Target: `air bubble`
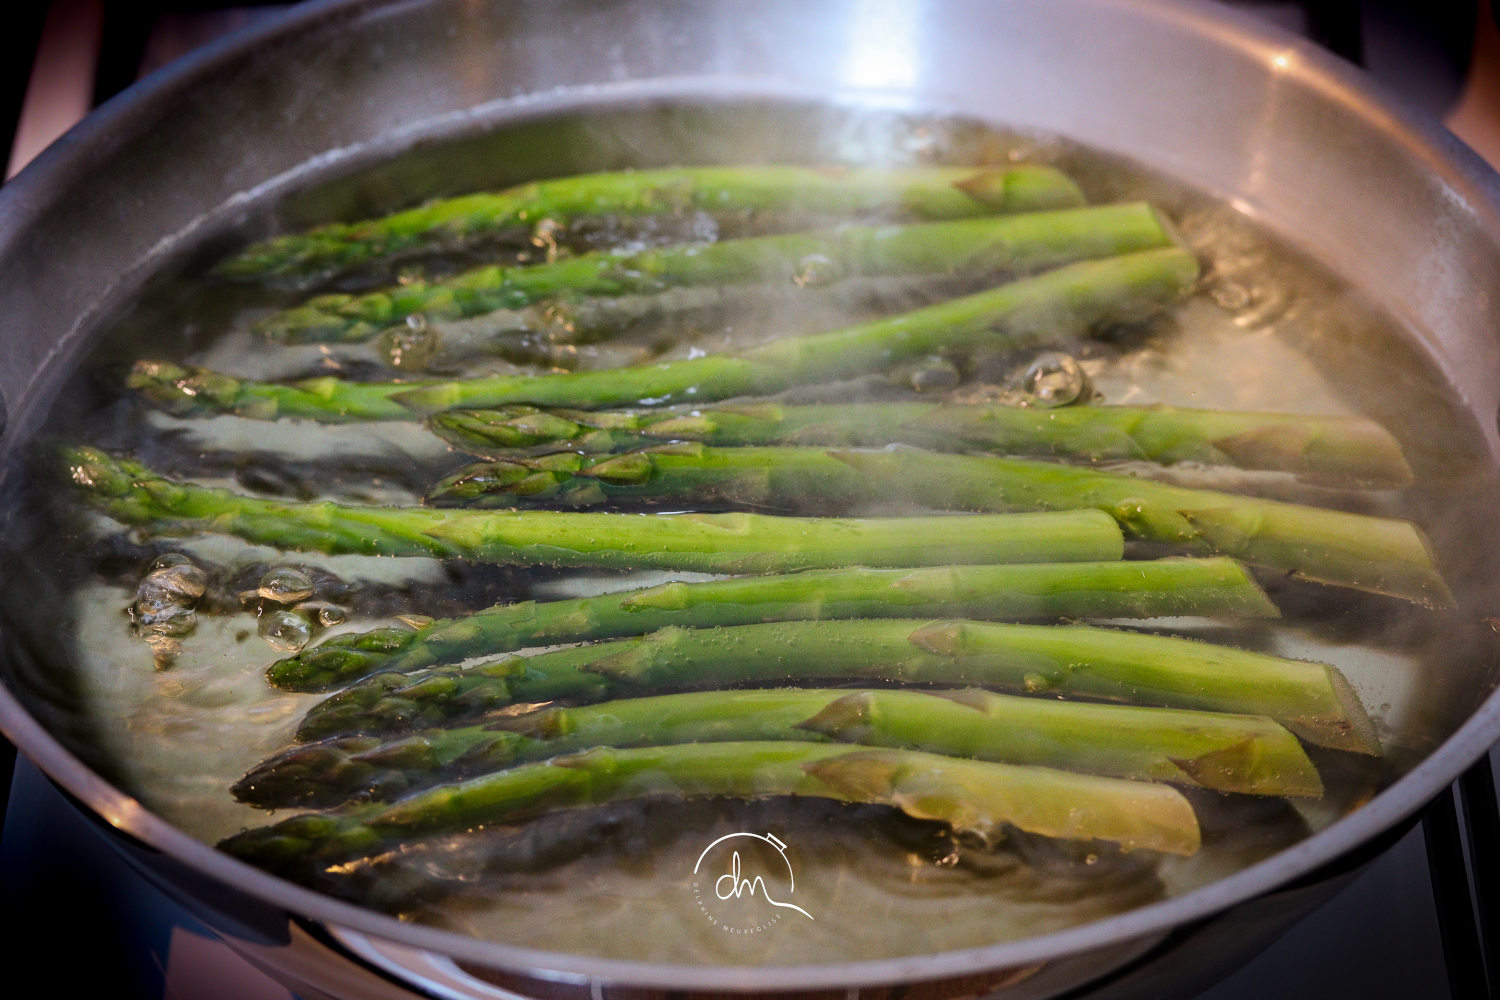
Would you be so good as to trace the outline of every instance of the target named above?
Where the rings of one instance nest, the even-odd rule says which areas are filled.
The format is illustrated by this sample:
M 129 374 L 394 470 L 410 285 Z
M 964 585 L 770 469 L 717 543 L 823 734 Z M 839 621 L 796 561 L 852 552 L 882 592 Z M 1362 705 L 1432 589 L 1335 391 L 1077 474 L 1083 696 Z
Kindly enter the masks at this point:
M 208 576 L 186 556 L 179 553 L 167 553 L 157 558 L 139 582 L 135 600 L 127 609 L 135 633 L 143 639 L 152 651 L 156 669 L 168 668 L 181 652 L 180 638 L 191 633 L 197 624 L 195 605 L 207 590 Z
M 196 625 L 196 612 L 191 608 L 176 603 L 149 610 L 142 609 L 139 601 L 132 611 L 132 617 L 138 629 L 143 632 L 158 636 L 179 637 L 184 636 L 192 632 Z
M 171 604 L 193 606 L 206 590 L 208 579 L 204 571 L 186 560 L 159 566 L 153 562 L 153 568 L 143 577 L 138 585 L 136 604 L 145 607 L 159 607 Z
M 285 605 L 293 604 L 311 597 L 314 592 L 313 582 L 305 572 L 295 567 L 285 566 L 273 568 L 263 575 L 257 586 L 256 595 L 263 600 Z
M 311 638 L 311 625 L 305 618 L 289 610 L 280 609 L 266 613 L 261 617 L 258 628 L 260 636 L 271 646 L 281 652 L 296 652 L 305 647 Z
M 346 608 L 327 602 L 309 602 L 300 606 L 300 611 L 314 618 L 319 626 L 328 628 L 341 624 L 347 620 L 348 613 Z
M 1047 352 L 1038 356 L 1027 368 L 1021 378 L 1021 392 L 1027 404 L 1042 407 L 1057 407 L 1069 405 L 1086 396 L 1089 389 L 1088 377 L 1076 359 L 1064 352 Z

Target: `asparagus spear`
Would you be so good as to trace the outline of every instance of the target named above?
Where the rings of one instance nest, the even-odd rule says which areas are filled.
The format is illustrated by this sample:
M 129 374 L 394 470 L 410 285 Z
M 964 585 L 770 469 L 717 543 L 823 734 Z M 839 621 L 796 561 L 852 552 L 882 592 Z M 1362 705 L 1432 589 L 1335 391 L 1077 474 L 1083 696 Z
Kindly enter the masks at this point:
M 783 620 L 931 616 L 957 616 L 986 619 L 1073 617 L 1132 618 L 1184 615 L 1275 617 L 1278 611 L 1241 565 L 1230 559 L 1166 559 L 1144 561 L 884 569 L 859 568 L 692 583 L 672 583 L 644 590 L 541 603 L 530 601 L 496 607 L 461 618 L 435 621 L 418 629 L 389 627 L 338 636 L 272 664 L 266 675 L 272 686 L 299 691 L 327 690 L 379 671 L 409 671 L 439 663 L 557 643 L 643 634 L 669 625 L 690 626 L 731 625 Z
M 1165 464 L 1191 462 L 1290 472 L 1319 479 L 1402 486 L 1413 476 L 1396 440 L 1375 422 L 1359 418 L 1185 409 L 1163 406 L 1075 406 L 1050 409 L 997 405 L 955 405 L 919 402 L 787 406 L 764 404 L 712 408 L 606 411 L 544 410 L 524 405 L 436 414 L 428 419 L 432 431 L 462 450 L 491 457 L 511 457 L 517 450 L 557 444 L 588 453 L 642 447 L 655 442 L 692 440 L 715 446 L 780 445 L 879 446 L 897 442 L 940 451 L 983 449 L 1005 453 L 1084 457 L 1091 460 L 1147 460 Z
M 392 394 L 396 400 L 417 414 L 518 403 L 595 408 L 682 402 L 705 402 L 742 395 L 763 395 L 800 385 L 856 376 L 901 359 L 977 347 L 1019 347 L 1109 320 L 1135 319 L 1181 298 L 1199 276 L 1197 260 L 1186 250 L 1168 247 L 1068 265 L 975 294 L 894 316 L 819 334 L 779 339 L 738 353 L 606 371 L 527 377 L 499 376 L 404 387 Z
M 528 657 L 510 656 L 465 669 L 445 665 L 410 674 L 377 673 L 325 699 L 307 712 L 297 736 L 304 741 L 337 735 L 407 731 L 480 715 L 514 704 L 558 700 L 591 702 L 670 689 L 819 682 L 836 679 L 895 681 L 912 684 L 963 684 L 1192 709 L 1268 716 L 1314 744 L 1378 755 L 1378 740 L 1358 698 L 1336 668 L 1184 639 L 1085 626 L 1049 626 L 896 619 L 819 622 L 798 621 L 702 629 L 666 628 L 645 636 L 565 648 Z
M 232 413 L 254 418 L 299 417 L 329 422 L 395 419 L 449 409 L 515 403 L 593 408 L 691 399 L 704 402 L 746 394 L 758 394 L 859 374 L 899 359 L 976 346 L 1021 346 L 1056 334 L 1060 328 L 1134 316 L 1177 299 L 1197 280 L 1198 264 L 1190 253 L 1176 248 L 1147 251 L 1075 264 L 914 311 L 819 334 L 778 339 L 741 353 L 607 370 L 532 376 L 507 376 L 448 382 L 353 383 L 326 376 L 287 384 L 254 382 L 215 372 L 151 360 L 137 361 L 127 384 L 155 405 L 175 414 Z
M 527 232 L 544 220 L 565 225 L 586 218 L 651 216 L 696 211 L 727 215 L 745 211 L 814 212 L 845 214 L 897 213 L 916 218 L 938 219 L 1082 205 L 1082 194 L 1069 178 L 1049 167 L 1026 165 L 1006 168 L 965 167 L 892 170 L 774 166 L 700 167 L 592 174 L 534 182 L 499 191 L 441 200 L 375 220 L 328 224 L 305 233 L 282 236 L 250 246 L 216 267 L 218 276 L 240 280 L 289 278 L 306 285 L 377 261 L 414 252 L 450 250 L 520 229 Z
M 996 511 L 1097 508 L 1116 517 L 1128 536 L 1210 550 L 1319 582 L 1352 587 L 1434 606 L 1452 603 L 1424 536 L 1409 522 L 1154 482 L 1136 477 L 1050 463 L 993 457 L 943 454 L 912 449 L 868 451 L 786 447 L 713 448 L 693 442 L 604 456 L 563 453 L 472 464 L 439 482 L 427 496 L 434 503 L 498 506 L 560 505 L 582 507 L 610 502 L 667 502 L 697 506 L 751 505 L 760 510 L 847 510 L 872 501 L 906 502 L 939 509 Z
M 748 284 L 744 286 L 680 288 L 657 294 L 570 300 L 548 300 L 517 310 L 499 310 L 470 318 L 434 323 L 415 317 L 382 331 L 374 341 L 377 353 L 391 366 L 408 372 L 452 370 L 477 359 L 498 357 L 517 364 L 573 369 L 580 359 L 579 345 L 646 334 L 653 345 L 676 342 L 709 329 L 724 327 L 733 319 L 765 304 L 765 289 Z M 918 285 L 931 279 L 916 278 L 903 281 L 881 278 L 868 280 L 849 308 L 866 307 L 873 298 L 883 302 L 917 301 L 913 296 L 929 293 Z M 875 281 L 882 283 L 878 292 L 872 289 Z
M 914 817 L 947 822 L 955 831 L 995 842 L 1005 823 L 1030 833 L 1063 839 L 1116 841 L 1125 850 L 1147 849 L 1192 855 L 1200 844 L 1196 818 L 1186 799 L 1170 786 L 1032 767 L 965 760 L 908 750 L 852 748 L 820 743 L 747 741 L 627 749 L 597 748 L 422 791 L 395 803 L 298 816 L 227 838 L 219 847 L 251 863 L 282 873 L 306 873 L 384 851 L 412 838 L 465 831 L 488 825 L 527 819 L 551 810 L 659 795 L 761 797 L 777 795 L 810 795 L 850 802 L 892 805 Z
M 647 249 L 626 255 L 604 250 L 533 266 L 487 266 L 434 282 L 415 281 L 363 295 L 327 294 L 259 321 L 257 331 L 274 339 L 293 342 L 362 342 L 387 327 L 419 314 L 428 319 L 454 319 L 523 308 L 544 299 L 652 294 L 683 286 L 799 281 L 810 259 L 831 276 L 983 274 L 1035 269 L 1172 244 L 1165 222 L 1150 205 L 1135 203 L 902 226 L 857 227 Z
M 282 417 L 299 417 L 330 423 L 411 419 L 411 412 L 392 398 L 395 393 L 421 383 L 409 382 L 369 383 L 352 382 L 332 376 L 322 376 L 289 383 L 259 382 L 195 366 L 154 359 L 140 359 L 134 363 L 126 380 L 127 387 L 158 408 L 177 416 L 231 414 L 254 419 L 272 420 Z
M 1298 741 L 1285 729 L 1264 717 L 1023 698 L 966 689 L 938 692 L 887 690 L 771 690 L 689 693 L 611 701 L 594 706 L 545 708 L 475 727 L 431 730 L 389 740 L 368 736 L 339 737 L 290 748 L 255 767 L 232 789 L 239 800 L 264 808 L 324 808 L 358 797 L 385 801 L 418 788 L 595 746 L 621 747 L 721 741 L 829 739 L 866 745 L 906 748 L 1007 763 L 1039 765 L 1106 776 L 1181 783 L 1228 792 L 1320 797 L 1321 781 Z
M 456 558 L 523 565 L 663 568 L 735 573 L 860 565 L 885 566 L 1108 560 L 1121 558 L 1124 542 L 1114 521 L 1094 511 L 1033 515 L 932 516 L 919 518 L 807 519 L 745 514 L 632 515 L 537 511 L 474 512 L 272 501 L 162 478 L 138 463 L 89 447 L 72 447 L 62 453 L 69 477 L 102 512 L 124 523 L 142 525 L 164 535 L 202 531 L 233 535 L 256 544 L 329 553 Z

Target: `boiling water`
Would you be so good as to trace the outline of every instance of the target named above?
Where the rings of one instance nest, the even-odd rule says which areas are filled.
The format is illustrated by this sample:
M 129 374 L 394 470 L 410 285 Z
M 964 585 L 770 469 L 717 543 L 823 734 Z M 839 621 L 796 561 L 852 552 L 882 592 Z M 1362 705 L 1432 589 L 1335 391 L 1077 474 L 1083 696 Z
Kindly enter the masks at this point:
M 496 186 L 547 170 L 547 151 L 568 148 L 570 169 L 720 160 L 1002 163 L 1020 159 L 1057 162 L 1082 182 L 1094 202 L 1147 196 L 1166 210 L 1208 265 L 1199 292 L 1164 319 L 1099 340 L 1066 337 L 1035 352 L 924 361 L 856 382 L 796 390 L 795 400 L 926 397 L 950 389 L 956 397 L 1056 402 L 1093 391 L 1101 401 L 1374 416 L 1402 438 L 1420 485 L 1400 493 L 1346 493 L 1278 476 L 1195 468 L 1138 471 L 1175 480 L 1414 518 L 1430 529 L 1461 610 L 1439 614 L 1390 600 L 1264 577 L 1283 621 L 1235 623 L 1183 619 L 1131 625 L 1335 664 L 1347 674 L 1378 726 L 1387 754 L 1380 762 L 1328 752 L 1314 754 L 1329 791 L 1319 803 L 1195 794 L 1206 846 L 1189 860 L 1075 847 L 1018 836 L 992 850 L 954 839 L 945 829 L 882 809 L 806 801 L 645 802 L 569 813 L 475 837 L 437 838 L 343 873 L 322 887 L 419 920 L 514 944 L 620 958 L 738 964 L 851 960 L 981 945 L 1056 930 L 1194 889 L 1331 823 L 1423 758 L 1463 716 L 1439 681 L 1464 678 L 1475 704 L 1494 682 L 1495 635 L 1483 622 L 1494 530 L 1479 512 L 1493 492 L 1474 429 L 1400 331 L 1362 298 L 1228 209 L 1126 165 L 1063 144 L 960 124 L 789 108 L 674 108 L 533 124 L 395 158 L 360 174 L 294 190 L 206 244 L 200 259 L 167 268 L 111 330 L 57 406 L 44 442 L 82 441 L 133 453 L 159 470 L 262 495 L 375 503 L 414 503 L 424 485 L 464 460 L 411 424 L 344 426 L 167 417 L 118 396 L 118 364 L 139 357 L 171 357 L 249 377 L 389 377 L 379 350 L 420 367 L 428 323 L 419 319 L 381 348 L 268 347 L 248 326 L 294 293 L 220 287 L 201 278 L 203 260 L 269 227 L 306 224 L 326 213 L 376 212 L 461 186 Z M 262 678 L 267 664 L 307 641 L 391 623 L 398 615 L 447 616 L 501 601 L 596 594 L 689 575 L 528 572 L 417 559 L 286 554 L 216 536 L 154 539 L 85 512 L 47 479 L 13 475 L 7 613 L 12 620 L 11 680 L 37 714 L 88 761 L 168 820 L 208 842 L 269 820 L 227 792 L 243 771 L 287 745 L 300 715 L 321 696 L 275 692 Z M 957 291 L 952 283 L 828 282 L 822 261 L 808 260 L 795 282 L 668 331 L 646 323 L 607 343 L 554 352 L 542 362 L 586 369 L 722 351 L 791 332 L 825 329 Z M 744 868 L 793 867 L 800 914 L 749 899 L 705 904 L 705 877 L 724 875 L 721 856 L 695 876 L 694 864 L 718 838 L 744 831 L 775 836 L 785 855 L 745 840 Z M 178 553 L 206 571 L 191 628 L 133 629 L 126 612 L 151 566 L 182 583 Z M 570 233 L 542 223 L 525 255 L 547 255 L 561 239 L 598 247 L 755 231 L 758 221 L 693 218 L 659 232 L 618 225 Z M 449 360 L 465 372 L 541 370 L 509 359 Z M 472 262 L 457 258 L 423 266 L 439 272 Z

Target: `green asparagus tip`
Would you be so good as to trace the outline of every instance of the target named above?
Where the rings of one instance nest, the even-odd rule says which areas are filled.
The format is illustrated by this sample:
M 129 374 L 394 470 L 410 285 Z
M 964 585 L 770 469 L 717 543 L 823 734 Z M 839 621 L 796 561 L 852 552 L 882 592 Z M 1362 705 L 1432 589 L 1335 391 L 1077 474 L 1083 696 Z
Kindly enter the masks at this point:
M 113 498 L 128 496 L 140 481 L 154 478 L 144 466 L 126 459 L 118 458 L 100 449 L 88 446 L 69 446 L 62 449 L 62 455 L 70 481 L 100 497 Z
M 262 419 L 270 419 L 276 416 L 275 408 L 268 401 L 256 406 L 241 398 L 246 383 L 235 377 L 196 366 L 187 366 L 154 359 L 144 359 L 136 361 L 126 379 L 126 386 L 151 404 L 173 415 L 183 416 L 220 412 L 233 412 Z

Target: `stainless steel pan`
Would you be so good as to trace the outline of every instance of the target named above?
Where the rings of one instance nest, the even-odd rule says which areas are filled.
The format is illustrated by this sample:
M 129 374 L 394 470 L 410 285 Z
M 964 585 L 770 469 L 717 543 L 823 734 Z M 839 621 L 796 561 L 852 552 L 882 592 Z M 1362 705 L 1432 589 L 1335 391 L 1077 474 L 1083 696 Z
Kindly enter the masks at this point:
M 1349 279 L 1408 325 L 1480 426 L 1491 458 L 1500 457 L 1500 179 L 1449 134 L 1379 92 L 1358 73 L 1308 46 L 1218 7 L 1157 0 L 947 0 L 802 2 L 514 0 L 334 0 L 301 5 L 280 22 L 208 49 L 128 91 L 68 134 L 0 193 L 0 399 L 9 415 L 5 448 L 24 444 L 97 320 L 130 296 L 152 270 L 268 199 L 287 225 L 357 211 L 359 193 L 339 195 L 327 180 L 353 174 L 368 186 L 402 182 L 375 166 L 385 155 L 523 120 L 661 101 L 761 100 L 951 114 L 1067 137 L 1128 157 L 1232 203 Z M 1500 737 L 1500 709 L 1488 663 L 1446 664 L 1432 724 L 1446 739 L 1425 761 L 1355 814 L 1287 851 L 1202 890 L 1072 930 L 995 947 L 890 960 L 790 968 L 679 967 L 544 954 L 407 925 L 288 885 L 236 862 L 170 827 L 96 775 L 42 728 L 10 691 L 0 690 L 0 728 L 101 823 L 113 848 L 192 903 L 236 947 L 310 996 L 658 994 L 654 991 L 884 991 L 903 983 L 926 995 L 997 992 L 1005 996 L 1045 996 L 1091 983 L 1100 996 L 1158 995 L 1263 942 L 1333 891 L 1363 858 Z M 475 146 L 446 180 L 453 188 L 493 183 Z

